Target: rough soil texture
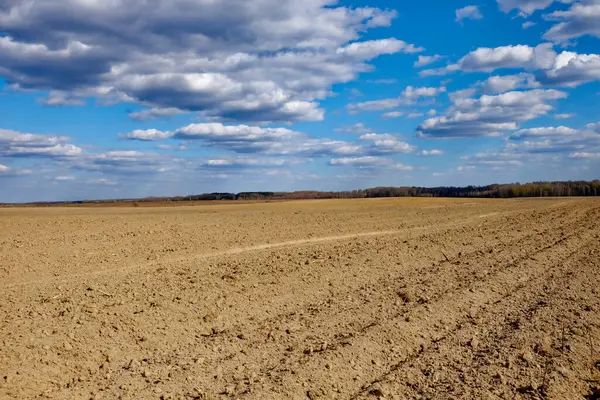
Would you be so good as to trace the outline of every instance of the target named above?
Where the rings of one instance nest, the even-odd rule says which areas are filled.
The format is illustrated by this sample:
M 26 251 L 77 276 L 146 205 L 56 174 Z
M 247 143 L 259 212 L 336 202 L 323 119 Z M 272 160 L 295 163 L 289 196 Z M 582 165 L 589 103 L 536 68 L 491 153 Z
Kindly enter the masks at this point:
M 263 204 L 238 204 L 153 208 L 0 208 L 0 399 L 121 399 L 600 399 L 600 202 L 592 199 L 469 200 L 429 199 L 388 199 L 380 200 L 306 201 Z

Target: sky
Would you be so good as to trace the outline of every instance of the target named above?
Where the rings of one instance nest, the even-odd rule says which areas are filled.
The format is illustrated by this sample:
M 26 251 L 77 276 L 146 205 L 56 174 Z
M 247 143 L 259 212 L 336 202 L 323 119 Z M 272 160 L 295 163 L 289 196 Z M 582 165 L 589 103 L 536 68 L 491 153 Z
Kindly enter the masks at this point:
M 422 0 L 418 1 L 248 0 L 5 0 L 0 3 L 0 202 L 52 201 L 182 195 L 210 192 L 324 190 L 343 190 L 382 186 L 457 186 L 549 180 L 588 180 L 600 178 L 600 0 Z

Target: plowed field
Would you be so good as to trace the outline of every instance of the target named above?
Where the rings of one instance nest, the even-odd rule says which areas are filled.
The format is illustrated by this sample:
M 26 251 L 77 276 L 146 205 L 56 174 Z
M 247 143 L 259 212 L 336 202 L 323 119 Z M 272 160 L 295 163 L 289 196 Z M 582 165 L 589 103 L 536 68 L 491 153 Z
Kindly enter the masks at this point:
M 462 200 L 444 199 L 367 199 L 207 205 L 186 207 L 0 208 L 0 399 L 56 398 L 64 399 L 600 399 L 600 201 L 590 199 Z

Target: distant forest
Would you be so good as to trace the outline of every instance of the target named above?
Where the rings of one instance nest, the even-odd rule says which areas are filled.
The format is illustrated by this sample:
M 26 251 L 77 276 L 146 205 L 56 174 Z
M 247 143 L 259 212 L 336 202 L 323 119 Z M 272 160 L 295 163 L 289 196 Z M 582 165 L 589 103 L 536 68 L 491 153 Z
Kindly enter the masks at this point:
M 584 181 L 554 182 L 537 182 L 522 184 L 496 184 L 485 186 L 447 187 L 379 187 L 359 190 L 332 192 L 312 191 L 280 192 L 244 192 L 236 194 L 230 193 L 213 193 L 169 198 L 172 201 L 211 200 L 237 200 L 316 199 L 351 198 L 413 197 L 457 197 L 490 198 L 539 197 L 572 196 L 600 196 L 600 180 L 589 182 Z
M 379 187 L 359 190 L 331 192 L 315 191 L 274 192 L 211 193 L 173 197 L 150 197 L 138 199 L 104 200 L 90 200 L 69 202 L 49 203 L 45 202 L 33 203 L 41 205 L 46 204 L 129 202 L 135 203 L 142 202 L 173 202 L 223 200 L 283 200 L 306 199 L 378 198 L 389 197 L 443 197 L 466 198 L 506 198 L 529 197 L 580 196 L 600 196 L 600 180 L 588 181 L 537 182 L 522 184 L 517 183 L 509 184 L 495 184 L 484 186 L 446 187 Z

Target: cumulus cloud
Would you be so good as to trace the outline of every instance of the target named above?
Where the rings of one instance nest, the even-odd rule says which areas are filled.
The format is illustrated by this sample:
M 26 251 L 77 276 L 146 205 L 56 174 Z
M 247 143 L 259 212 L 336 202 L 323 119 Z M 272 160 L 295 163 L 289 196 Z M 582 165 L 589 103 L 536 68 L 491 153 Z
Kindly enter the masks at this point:
M 524 69 L 535 72 L 535 80 L 543 85 L 552 85 L 566 87 L 575 87 L 585 83 L 600 80 L 600 54 L 582 54 L 566 51 L 557 54 L 550 43 L 544 43 L 534 47 L 524 45 L 504 46 L 493 48 L 479 48 L 462 57 L 457 63 L 440 68 L 421 71 L 419 75 L 424 76 L 444 75 L 455 71 L 476 72 L 491 72 L 498 69 Z M 535 87 L 534 79 L 529 75 L 520 74 L 511 78 L 516 79 L 517 76 L 527 81 L 519 83 L 517 87 Z M 510 82 L 505 79 L 497 77 L 498 83 L 504 86 Z
M 456 10 L 455 13 L 456 16 L 455 21 L 459 23 L 466 19 L 479 20 L 483 18 L 483 16 L 478 7 L 474 5 L 470 5 Z
M 475 71 L 486 72 L 491 72 L 496 69 L 503 68 L 523 68 L 533 70 L 550 68 L 554 62 L 556 55 L 550 43 L 544 43 L 535 47 L 531 47 L 526 45 L 503 46 L 494 48 L 479 48 L 460 59 L 458 63 L 460 70 L 471 72 Z
M 497 95 L 484 95 L 476 99 L 468 97 L 458 97 L 453 99 L 453 105 L 443 115 L 425 120 L 418 128 L 418 135 L 425 137 L 469 137 L 496 136 L 504 132 L 517 129 L 519 123 L 525 122 L 546 114 L 554 109 L 550 102 L 567 97 L 567 93 L 555 90 L 545 90 L 537 89 L 526 91 L 512 91 Z
M 363 111 L 378 111 L 395 108 L 400 105 L 407 105 L 414 104 L 421 98 L 433 98 L 446 91 L 446 87 L 442 86 L 438 87 L 419 87 L 407 86 L 398 98 L 389 98 L 371 101 L 349 104 L 347 107 L 350 113 L 357 113 Z
M 559 43 L 567 43 L 572 39 L 587 35 L 600 37 L 600 1 L 594 0 L 497 0 L 501 9 L 505 12 L 509 12 L 514 9 L 518 9 L 521 16 L 527 16 L 538 10 L 544 10 L 554 3 L 558 3 L 571 4 L 567 10 L 557 10 L 545 15 L 543 19 L 559 22 L 553 26 L 543 35 L 544 39 Z M 527 20 L 523 25 L 525 29 L 536 24 Z
M 497 0 L 501 10 L 507 13 L 514 9 L 518 9 L 523 15 L 527 15 L 531 14 L 537 10 L 541 10 L 545 9 L 551 5 L 555 0 Z
M 515 75 L 492 76 L 482 83 L 482 89 L 484 94 L 493 94 L 506 92 L 522 88 L 536 88 L 540 86 L 539 82 L 537 82 L 534 75 L 527 73 L 523 73 Z
M 554 61 L 553 65 L 548 69 L 538 74 L 538 79 L 541 83 L 566 87 L 575 87 L 585 83 L 600 80 L 600 55 L 596 54 L 580 54 L 565 51 L 558 55 Z
M 545 19 L 553 21 L 561 21 L 544 34 L 544 39 L 550 40 L 555 42 L 564 43 L 574 38 L 586 35 L 600 37 L 600 1 L 596 0 L 582 0 L 571 5 L 569 9 L 565 11 L 555 11 L 545 16 Z
M 135 130 L 126 134 L 119 135 L 120 139 L 147 141 L 165 140 L 173 136 L 173 133 L 166 131 L 162 131 L 154 129 L 149 129 L 145 130 Z
M 519 130 L 509 137 L 513 140 L 521 140 L 531 138 L 539 138 L 544 137 L 544 138 L 561 136 L 572 135 L 576 135 L 579 131 L 575 129 L 564 126 L 559 126 L 557 127 L 538 127 Z
M 388 153 L 393 154 L 408 153 L 415 152 L 416 147 L 400 140 L 400 135 L 384 134 L 369 133 L 361 136 L 359 140 L 371 142 L 369 146 L 365 147 L 366 152 L 373 154 L 384 154 Z
M 370 28 L 389 26 L 397 12 L 369 7 L 352 8 L 339 5 L 336 1 L 310 0 L 299 2 L 292 0 L 262 0 L 251 2 L 240 0 L 206 1 L 177 0 L 92 2 L 79 0 L 32 0 L 27 2 L 9 2 L 0 8 L 0 25 L 3 34 L 0 38 L 0 74 L 17 88 L 57 92 L 44 101 L 50 104 L 76 104 L 84 97 L 95 97 L 101 101 L 134 102 L 147 106 L 149 110 L 133 113 L 132 118 L 145 119 L 173 115 L 174 110 L 197 112 L 214 119 L 263 122 L 320 120 L 324 117 L 317 101 L 329 95 L 332 85 L 350 81 L 371 68 L 367 63 L 382 54 L 415 53 L 424 49 L 395 38 L 361 41 L 362 34 Z
M 415 67 L 422 67 L 436 62 L 439 60 L 444 58 L 443 56 L 436 54 L 432 56 L 428 56 L 420 55 L 419 54 L 418 59 L 414 64 Z
M 406 53 L 408 54 L 422 52 L 424 49 L 394 38 L 375 40 L 360 42 L 356 42 L 336 50 L 337 54 L 349 57 L 359 61 L 371 59 L 384 54 L 392 54 L 400 52 Z
M 188 141 L 200 141 L 204 146 L 217 148 L 241 154 L 260 154 L 270 156 L 291 156 L 304 157 L 366 155 L 410 153 L 417 148 L 401 141 L 398 135 L 372 133 L 370 129 L 361 124 L 340 128 L 345 131 L 362 134 L 359 138 L 359 142 L 350 142 L 346 141 L 312 137 L 304 133 L 295 131 L 285 128 L 267 128 L 258 126 L 238 125 L 224 125 L 220 123 L 200 123 L 186 126 L 171 132 L 165 132 L 156 130 L 136 131 L 121 136 L 126 139 L 143 141 L 154 140 L 162 140 L 170 138 Z
M 539 155 L 550 154 L 559 154 L 595 152 L 600 151 L 600 133 L 594 131 L 594 124 L 588 124 L 585 129 L 576 129 L 564 126 L 551 127 L 538 127 L 520 130 L 509 137 L 510 141 L 506 146 L 505 151 L 514 154 L 535 154 Z
M 56 158 L 73 157 L 81 154 L 83 150 L 81 148 L 66 142 L 70 139 L 64 136 L 31 134 L 10 130 L 0 129 L 0 156 L 11 157 L 37 157 Z

